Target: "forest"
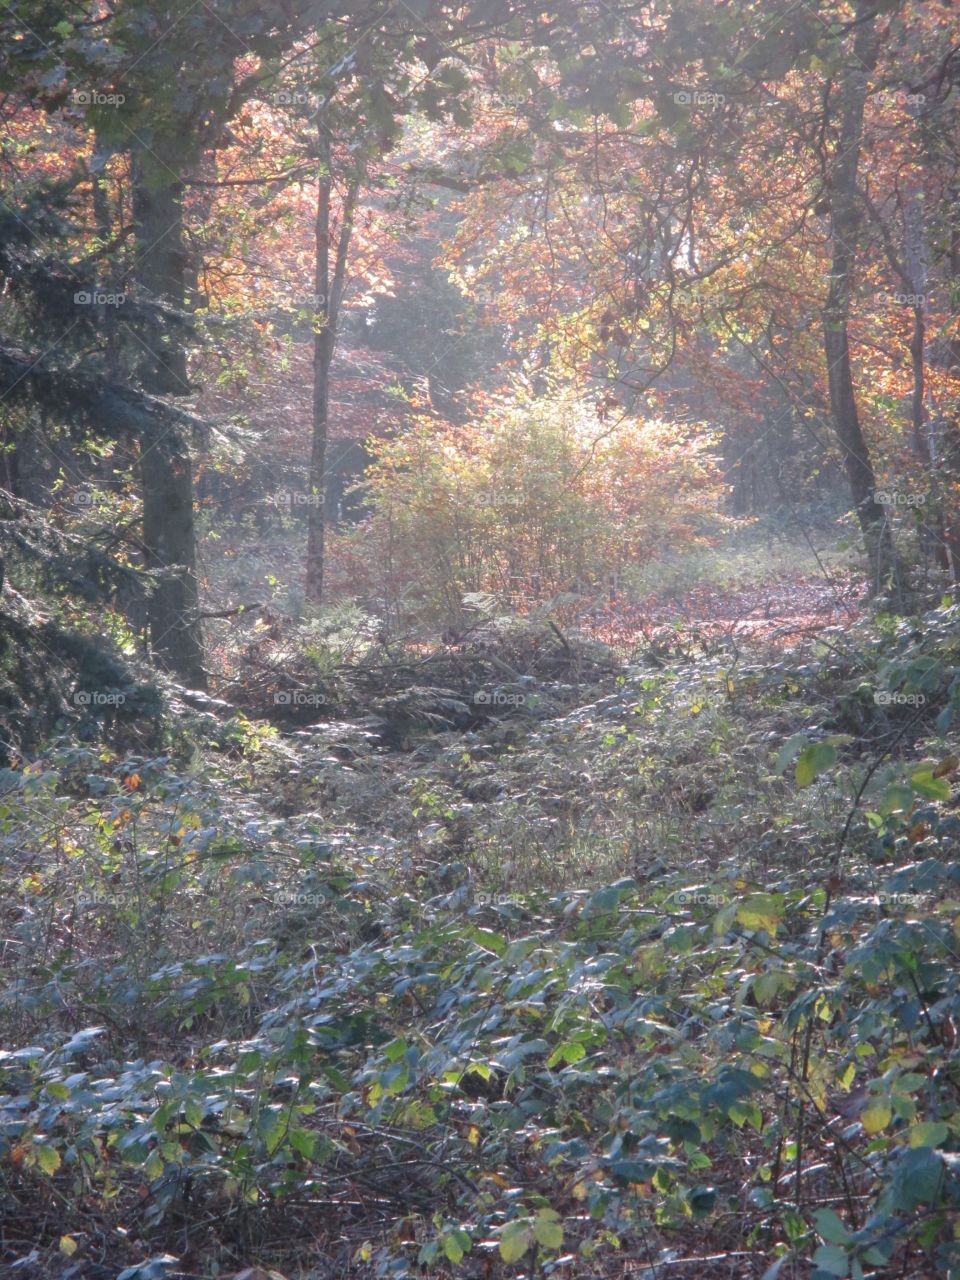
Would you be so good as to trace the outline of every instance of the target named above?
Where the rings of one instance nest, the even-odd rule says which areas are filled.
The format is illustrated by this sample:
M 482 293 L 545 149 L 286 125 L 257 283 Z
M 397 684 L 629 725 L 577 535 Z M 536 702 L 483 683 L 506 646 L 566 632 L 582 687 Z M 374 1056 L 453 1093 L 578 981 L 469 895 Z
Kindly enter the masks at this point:
M 960 6 L 939 0 L 2 0 L 0 41 L 0 1280 L 937 1280 L 960 1280 Z

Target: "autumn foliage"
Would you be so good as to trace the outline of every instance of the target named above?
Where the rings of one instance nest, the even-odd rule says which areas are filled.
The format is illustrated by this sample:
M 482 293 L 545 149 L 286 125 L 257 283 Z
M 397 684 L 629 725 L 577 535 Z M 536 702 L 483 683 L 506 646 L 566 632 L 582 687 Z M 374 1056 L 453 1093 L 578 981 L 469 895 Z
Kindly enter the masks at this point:
M 706 435 L 665 423 L 620 414 L 601 417 L 593 400 L 562 389 L 541 397 L 520 388 L 513 397 L 498 400 L 483 417 L 463 428 L 422 419 L 413 429 L 382 446 L 365 485 L 373 515 L 359 536 L 367 550 L 369 571 L 381 594 L 400 596 L 427 616 L 458 617 L 465 594 L 489 592 L 519 610 L 565 593 L 596 592 L 616 583 L 624 571 L 668 550 L 696 546 L 718 529 L 717 502 L 724 487 Z

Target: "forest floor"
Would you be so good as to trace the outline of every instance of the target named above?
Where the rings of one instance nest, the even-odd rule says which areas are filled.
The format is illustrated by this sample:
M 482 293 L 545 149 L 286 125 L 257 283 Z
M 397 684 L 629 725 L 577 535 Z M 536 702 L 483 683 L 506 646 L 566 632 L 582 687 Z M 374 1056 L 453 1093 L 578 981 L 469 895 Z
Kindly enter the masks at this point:
M 863 616 L 866 594 L 864 582 L 851 572 L 842 578 L 796 574 L 790 577 L 738 586 L 720 586 L 710 583 L 694 587 L 684 593 L 660 597 L 652 595 L 640 600 L 620 599 L 609 602 L 607 608 L 593 610 L 585 625 L 591 636 L 627 653 L 648 635 L 652 626 L 678 626 L 690 632 L 739 640 L 758 639 L 789 642 L 791 638 L 831 626 L 854 622 Z
M 214 1280 L 458 1277 L 464 1280 L 773 1277 L 859 1274 L 929 1277 L 931 1251 L 953 1249 L 949 1224 L 927 1211 L 943 1171 L 930 1146 L 954 1102 L 951 913 L 955 762 L 936 727 L 959 642 L 955 607 L 905 623 L 866 616 L 861 582 L 835 564 L 819 580 L 802 571 L 719 575 L 599 606 L 575 619 L 487 620 L 454 645 L 391 645 L 354 616 L 325 628 L 261 618 L 238 626 L 234 674 L 205 702 L 170 688 L 162 743 L 149 746 L 130 722 L 125 743 L 64 741 L 4 780 L 0 848 L 17 888 L 4 905 L 0 1058 L 0 1276 L 9 1280 Z M 916 1017 L 903 1015 L 887 943 L 894 926 L 924 978 Z

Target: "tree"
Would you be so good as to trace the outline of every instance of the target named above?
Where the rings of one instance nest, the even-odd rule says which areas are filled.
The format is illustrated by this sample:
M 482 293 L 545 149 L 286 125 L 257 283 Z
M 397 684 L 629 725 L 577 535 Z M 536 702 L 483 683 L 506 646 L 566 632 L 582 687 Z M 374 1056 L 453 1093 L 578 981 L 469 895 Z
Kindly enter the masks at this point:
M 876 10 L 869 1 L 855 4 L 851 53 L 841 72 L 838 140 L 829 175 L 831 238 L 830 284 L 823 315 L 823 341 L 831 409 L 853 500 L 871 564 L 874 587 L 879 590 L 889 583 L 896 601 L 900 600 L 902 587 L 885 510 L 876 498 L 876 477 L 860 423 L 850 355 L 849 318 L 862 211 L 858 185 L 858 175 L 863 136 L 863 116 L 869 78 L 877 63 Z
M 140 439 L 139 460 L 143 499 L 143 547 L 147 567 L 162 573 L 149 601 L 149 622 L 152 651 L 159 662 L 194 688 L 206 688 L 196 569 L 192 464 L 188 439 L 173 426 L 166 426 Z M 133 213 L 135 233 L 137 282 L 153 297 L 180 309 L 185 305 L 184 249 L 182 231 L 182 186 L 174 175 L 177 161 L 169 139 L 157 139 L 151 149 L 139 148 L 133 159 Z M 144 350 L 138 375 L 143 386 L 155 395 L 180 396 L 189 392 L 186 355 L 182 345 L 166 334 L 159 343 Z
M 334 247 L 332 214 L 332 148 L 327 123 L 321 119 L 318 123 L 318 189 L 315 229 L 315 274 L 316 310 L 313 361 L 313 418 L 308 490 L 313 500 L 309 506 L 305 578 L 305 598 L 314 604 L 322 600 L 324 565 L 326 466 L 328 427 L 330 371 L 336 342 L 338 322 L 346 281 L 347 262 L 361 181 L 359 174 L 349 176 Z
M 878 369 L 869 344 L 872 319 L 858 292 L 876 280 L 876 255 L 863 221 L 867 196 L 897 177 L 872 118 L 864 138 L 864 106 L 888 82 L 950 84 L 949 23 L 935 5 L 838 5 L 723 8 L 693 0 L 670 5 L 658 26 L 626 21 L 609 33 L 603 14 L 561 12 L 523 59 L 497 67 L 504 84 L 527 93 L 525 104 L 468 159 L 462 176 L 471 193 L 454 253 L 468 268 L 461 277 L 478 294 L 496 279 L 504 316 L 531 299 L 538 323 L 524 335 L 528 351 L 548 350 L 552 362 L 632 396 L 661 397 L 684 365 L 702 383 L 740 351 L 791 401 L 786 411 L 816 440 L 823 460 L 839 454 L 877 588 L 899 580 L 889 512 L 877 500 L 877 459 L 887 462 L 899 435 L 884 398 L 897 380 L 898 352 L 887 370 Z M 897 31 L 917 25 L 927 33 L 924 69 L 904 70 Z M 590 41 L 578 46 L 577 34 L 597 17 Z M 757 423 L 765 437 L 777 425 Z

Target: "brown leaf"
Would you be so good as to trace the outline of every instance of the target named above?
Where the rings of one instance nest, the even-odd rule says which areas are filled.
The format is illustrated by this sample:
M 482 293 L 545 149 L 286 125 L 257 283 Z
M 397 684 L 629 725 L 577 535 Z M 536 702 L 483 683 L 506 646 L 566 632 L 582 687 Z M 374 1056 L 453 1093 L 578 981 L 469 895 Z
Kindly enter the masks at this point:
M 932 777 L 937 778 L 947 776 L 957 770 L 960 765 L 960 757 L 954 754 L 949 754 L 942 760 L 937 765 L 933 770 Z

